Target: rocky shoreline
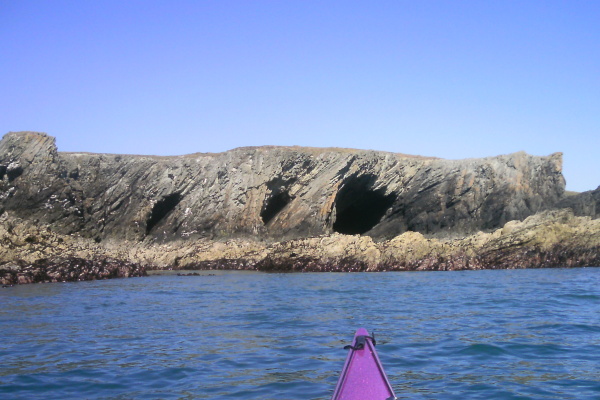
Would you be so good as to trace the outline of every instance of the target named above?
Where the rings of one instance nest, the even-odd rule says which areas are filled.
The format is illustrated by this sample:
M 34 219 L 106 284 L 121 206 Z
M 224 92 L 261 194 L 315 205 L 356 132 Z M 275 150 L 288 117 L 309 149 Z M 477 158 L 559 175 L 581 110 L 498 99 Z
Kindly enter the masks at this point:
M 147 275 L 145 270 L 253 270 L 267 272 L 327 272 L 432 271 L 531 268 L 559 268 L 600 266 L 600 220 L 577 216 L 569 209 L 549 211 L 534 215 L 521 222 L 513 221 L 492 232 L 476 234 L 457 239 L 444 239 L 428 238 L 418 232 L 407 232 L 390 240 L 376 242 L 369 236 L 335 234 L 270 243 L 246 240 L 213 241 L 145 242 L 112 242 L 100 243 L 74 235 L 55 234 L 49 227 L 32 226 L 25 221 L 12 218 L 4 214 L 0 219 L 0 284 L 5 285 L 44 282 L 76 281 Z
M 449 160 L 373 151 L 331 148 L 273 147 L 241 148 L 222 153 L 167 157 L 58 152 L 53 136 L 34 132 L 10 132 L 0 140 L 0 284 L 7 285 L 42 282 L 62 282 L 146 275 L 146 270 L 201 270 L 220 269 L 274 272 L 353 271 L 401 271 L 575 267 L 600 266 L 600 189 L 573 195 L 566 193 L 560 152 L 541 158 L 523 152 L 479 159 Z
M 0 266 L 0 284 L 4 286 L 11 286 L 17 284 L 44 283 L 69 282 L 146 276 L 146 268 L 134 263 L 105 257 L 98 259 L 89 260 L 72 257 L 62 258 L 58 257 L 50 259 L 40 259 L 31 264 L 20 260 Z

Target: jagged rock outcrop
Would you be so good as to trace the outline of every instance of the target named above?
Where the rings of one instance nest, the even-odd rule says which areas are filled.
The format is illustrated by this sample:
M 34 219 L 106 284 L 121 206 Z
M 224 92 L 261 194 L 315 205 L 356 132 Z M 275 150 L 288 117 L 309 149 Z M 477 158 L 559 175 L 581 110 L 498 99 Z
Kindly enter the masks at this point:
M 256 269 L 266 271 L 386 271 L 491 269 L 542 268 L 600 266 L 600 220 L 592 220 L 588 217 L 576 217 L 571 210 L 565 209 L 544 212 L 528 218 L 524 222 L 511 221 L 502 228 L 490 233 L 481 232 L 461 239 L 445 240 L 432 239 L 415 232 L 407 232 L 391 240 L 376 243 L 369 237 L 336 235 L 318 238 L 300 239 L 275 244 L 268 248 L 265 257 L 256 263 Z
M 23 132 L 6 134 L 0 142 L 0 282 L 4 284 L 69 281 L 145 275 L 145 269 L 245 269 L 265 271 L 343 271 L 440 270 L 600 266 L 600 221 L 598 217 L 600 189 L 565 197 L 560 153 L 540 158 L 521 153 L 489 158 L 453 161 L 361 150 L 274 147 L 242 148 L 219 154 L 195 154 L 173 157 L 140 156 L 57 152 L 54 138 L 41 133 Z
M 107 257 L 100 259 L 87 259 L 56 257 L 51 259 L 39 259 L 32 263 L 26 263 L 20 260 L 10 264 L 0 266 L 0 284 L 7 286 L 17 284 L 63 282 L 73 282 L 78 281 L 133 277 L 140 277 L 146 275 L 145 267 L 128 262 Z
M 135 241 L 107 241 L 100 243 L 74 235 L 64 235 L 53 232 L 48 226 L 33 226 L 25 221 L 5 215 L 0 218 L 0 281 L 4 284 L 105 278 L 110 277 L 143 275 L 145 271 L 140 265 L 153 269 L 239 269 L 272 272 L 333 272 L 489 269 L 600 266 L 600 220 L 575 216 L 570 209 L 544 211 L 524 220 L 507 222 L 503 227 L 488 233 L 480 232 L 458 239 L 442 239 L 428 238 L 417 232 L 407 232 L 392 239 L 376 242 L 369 236 L 335 234 L 270 243 L 240 239 L 219 242 L 203 239 L 195 241 L 181 240 L 158 244 Z
M 574 211 L 575 215 L 582 216 L 589 216 L 595 219 L 600 217 L 600 186 L 598 188 L 592 191 L 588 191 L 564 197 L 557 205 L 557 208 L 569 208 Z
M 0 216 L 0 284 L 7 285 L 30 283 L 57 282 L 66 282 L 142 276 L 146 276 L 146 266 L 132 261 L 121 252 L 115 251 L 92 240 L 83 238 L 76 235 L 62 235 L 52 231 L 51 226 L 23 220 L 9 216 L 7 211 Z
M 537 157 L 521 153 L 481 159 L 445 160 L 363 150 L 274 147 L 241 148 L 218 154 L 195 154 L 173 157 L 141 156 L 58 152 L 53 138 L 41 133 L 20 132 L 6 134 L 0 143 L 0 207 L 18 217 L 49 224 L 58 232 L 66 234 L 76 233 L 99 241 L 113 238 L 137 241 L 194 239 L 261 238 L 271 241 L 335 233 L 368 235 L 377 240 L 391 238 L 407 231 L 441 235 L 462 235 L 480 230 L 494 229 L 511 220 L 520 220 L 541 210 L 554 207 L 563 196 L 562 156 L 558 153 L 547 157 Z

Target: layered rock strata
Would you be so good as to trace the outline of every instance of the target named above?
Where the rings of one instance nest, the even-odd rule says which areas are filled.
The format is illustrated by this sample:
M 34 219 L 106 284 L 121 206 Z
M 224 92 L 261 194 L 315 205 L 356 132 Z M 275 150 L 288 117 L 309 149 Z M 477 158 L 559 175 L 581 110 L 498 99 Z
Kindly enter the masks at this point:
M 81 280 L 144 275 L 146 269 L 247 269 L 265 271 L 343 271 L 438 270 L 600 266 L 600 224 L 598 220 L 598 190 L 565 197 L 560 154 L 537 158 L 523 153 L 480 159 L 454 161 L 359 150 L 268 147 L 236 149 L 225 153 L 164 157 L 57 152 L 54 138 L 40 133 L 22 132 L 6 134 L 0 142 L 0 281 L 4 284 Z
M 113 238 L 137 241 L 152 240 L 258 238 L 274 241 L 336 233 L 368 235 L 376 240 L 388 239 L 407 231 L 419 232 L 427 235 L 460 235 L 496 228 L 511 220 L 520 220 L 541 210 L 554 207 L 563 196 L 562 155 L 558 153 L 547 157 L 537 157 L 521 153 L 481 159 L 445 160 L 363 150 L 274 147 L 241 148 L 218 154 L 195 154 L 173 157 L 140 156 L 58 152 L 53 137 L 41 133 L 20 132 L 6 134 L 0 144 L 0 207 L 21 218 L 51 224 L 56 231 L 67 234 L 76 233 L 99 241 Z

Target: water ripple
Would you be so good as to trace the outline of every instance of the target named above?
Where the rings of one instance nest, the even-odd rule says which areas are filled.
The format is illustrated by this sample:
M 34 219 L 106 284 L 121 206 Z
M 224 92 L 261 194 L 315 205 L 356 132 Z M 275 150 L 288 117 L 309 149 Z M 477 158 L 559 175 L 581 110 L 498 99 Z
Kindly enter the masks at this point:
M 377 334 L 379 354 L 400 399 L 600 399 L 600 368 L 597 361 L 600 356 L 600 269 L 584 269 L 355 274 L 264 274 L 248 272 L 221 272 L 191 277 L 165 275 L 139 279 L 19 286 L 0 290 L 0 320 L 4 337 L 0 342 L 0 397 L 12 399 L 261 399 L 329 399 L 346 354 L 342 347 L 349 342 L 356 327 L 364 326 Z

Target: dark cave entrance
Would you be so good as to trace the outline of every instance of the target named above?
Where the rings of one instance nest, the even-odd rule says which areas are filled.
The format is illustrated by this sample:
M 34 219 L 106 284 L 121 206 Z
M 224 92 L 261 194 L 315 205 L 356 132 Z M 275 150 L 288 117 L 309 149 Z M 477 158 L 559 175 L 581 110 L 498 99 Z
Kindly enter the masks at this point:
M 3 170 L 2 176 L 3 178 L 5 173 L 8 177 L 9 182 L 11 182 L 23 174 L 23 169 L 20 165 L 16 167 L 11 169 L 12 168 L 7 168 Z
M 377 225 L 396 199 L 396 194 L 385 195 L 385 188 L 375 190 L 371 190 L 375 177 L 366 174 L 366 176 L 354 177 L 346 181 L 338 193 L 335 200 L 336 218 L 333 224 L 333 231 L 344 234 L 363 234 L 367 232 Z
M 175 208 L 180 202 L 183 196 L 179 193 L 175 193 L 165 196 L 154 205 L 150 214 L 146 222 L 146 235 L 148 235 L 155 226 L 171 212 L 175 209 Z
M 282 210 L 287 206 L 292 199 L 287 192 L 281 192 L 267 199 L 263 208 L 260 215 L 262 220 L 265 225 L 269 222 Z

